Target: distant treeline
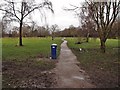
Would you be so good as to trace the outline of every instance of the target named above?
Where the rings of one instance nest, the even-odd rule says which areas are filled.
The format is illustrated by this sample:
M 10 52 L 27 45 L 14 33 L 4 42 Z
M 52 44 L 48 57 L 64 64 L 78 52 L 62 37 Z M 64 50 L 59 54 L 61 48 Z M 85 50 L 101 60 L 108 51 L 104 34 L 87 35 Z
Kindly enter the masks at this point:
M 90 29 L 88 28 L 86 29 L 78 27 L 75 27 L 71 25 L 69 28 L 65 28 L 64 30 L 59 30 L 58 32 L 58 30 L 54 32 L 51 33 L 50 29 L 48 28 L 42 27 L 44 26 L 39 26 L 36 28 L 31 27 L 27 25 L 28 26 L 23 26 L 23 30 L 22 35 L 24 37 L 42 37 L 53 36 L 54 34 L 54 37 L 87 37 L 89 33 L 89 37 L 98 37 L 98 33 L 97 32 L 94 28 Z M 8 31 L 2 30 L 2 37 L 18 37 L 19 35 L 19 27 L 13 27 L 13 29 Z M 110 38 L 115 38 L 120 36 L 120 26 L 117 25 L 119 24 L 114 24 L 113 29 L 115 29 L 111 31 L 109 37 Z

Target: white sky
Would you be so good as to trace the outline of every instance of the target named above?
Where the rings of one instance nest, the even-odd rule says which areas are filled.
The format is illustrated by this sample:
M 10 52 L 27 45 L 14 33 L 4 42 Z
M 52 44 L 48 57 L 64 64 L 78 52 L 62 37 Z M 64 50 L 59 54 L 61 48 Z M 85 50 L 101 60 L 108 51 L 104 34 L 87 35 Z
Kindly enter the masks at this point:
M 80 3 L 84 1 L 85 0 L 49 0 L 52 2 L 54 11 L 56 13 L 53 14 L 49 12 L 51 11 L 47 11 L 46 18 L 47 16 L 47 21 L 48 25 L 58 24 L 57 25 L 61 28 L 59 29 L 63 29 L 69 27 L 70 25 L 77 26 L 75 27 L 79 26 L 79 22 L 77 16 L 76 18 L 75 13 L 63 10 L 65 7 L 70 8 L 71 8 L 70 4 L 78 6 L 80 6 Z M 37 22 L 38 25 L 45 25 L 45 23 L 43 22 L 41 22 L 40 15 L 38 14 L 41 14 L 36 11 L 34 14 L 35 15 L 32 15 L 33 20 Z M 39 1 L 41 0 L 36 0 Z M 1 11 L 0 13 L 1 14 Z M 0 16 L 1 18 L 1 15 Z
M 61 29 L 65 28 L 71 26 L 69 25 L 79 26 L 79 22 L 77 18 L 76 17 L 74 12 L 71 12 L 63 10 L 65 7 L 70 8 L 70 4 L 78 6 L 80 6 L 80 0 L 51 0 L 53 4 L 53 8 L 55 12 L 55 15 L 53 17 L 49 18 L 49 24 L 56 24 L 54 23 L 58 24 Z
M 77 17 L 76 17 L 74 12 L 66 11 L 62 9 L 66 8 L 64 7 L 71 8 L 70 4 L 78 6 L 82 5 L 80 3 L 84 1 L 85 0 L 49 0 L 51 1 L 53 5 L 53 9 L 55 13 L 53 14 L 49 13 L 49 10 L 48 12 L 47 10 L 48 13 L 46 14 L 47 18 L 47 22 L 50 26 L 51 25 L 55 24 L 60 25 L 58 26 L 62 29 L 67 28 L 71 25 L 76 26 L 76 27 L 79 26 L 79 22 Z M 44 23 L 40 21 L 42 20 L 38 19 L 40 20 L 38 21 L 39 20 L 37 19 L 41 17 L 39 17 L 38 14 L 34 14 L 34 18 L 32 18 L 40 24 L 44 24 Z

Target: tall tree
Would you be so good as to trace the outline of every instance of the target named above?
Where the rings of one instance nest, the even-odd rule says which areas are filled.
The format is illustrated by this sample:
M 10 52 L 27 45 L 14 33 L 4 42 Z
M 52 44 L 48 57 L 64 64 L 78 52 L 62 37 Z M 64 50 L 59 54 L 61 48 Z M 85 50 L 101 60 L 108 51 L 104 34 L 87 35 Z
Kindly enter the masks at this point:
M 112 27 L 120 11 L 120 0 L 113 0 L 98 2 L 93 1 L 95 0 L 91 1 L 93 0 L 86 0 L 86 4 L 84 6 L 80 7 L 72 5 L 74 8 L 70 9 L 65 9 L 70 11 L 71 11 L 71 10 L 76 12 L 76 10 L 80 10 L 80 8 L 82 8 L 86 9 L 87 13 L 87 16 L 88 14 L 89 18 L 93 18 L 92 19 L 96 25 L 97 32 L 98 32 L 101 44 L 101 46 L 100 47 L 102 52 L 105 53 L 106 49 L 106 48 L 105 44 L 108 37 L 112 29 L 113 31 Z M 79 13 L 78 15 L 80 15 Z
M 86 10 L 88 9 L 83 6 L 87 3 L 83 3 L 85 4 L 82 6 L 84 8 L 81 8 L 80 18 L 81 20 L 81 26 L 82 30 L 86 32 L 86 36 L 85 34 L 86 38 L 86 42 L 89 42 L 89 38 L 90 34 L 91 33 L 95 30 L 95 26 L 94 22 L 90 16 L 90 13 Z
M 106 2 L 95 2 L 87 1 L 87 3 L 88 7 L 87 7 L 89 11 L 90 15 L 96 24 L 98 34 L 99 34 L 101 45 L 101 49 L 104 54 L 106 49 L 106 48 L 105 44 L 108 37 L 111 31 L 112 29 L 113 31 L 112 27 L 117 17 L 119 12 L 120 12 L 120 1 L 118 0 L 114 0 L 114 2 L 111 1 L 113 0 L 110 0 Z
M 70 9 L 66 8 L 63 10 L 70 11 L 71 11 L 75 13 L 75 17 L 76 15 L 79 21 L 80 25 L 80 26 L 82 30 L 82 35 L 78 35 L 77 34 L 78 38 L 81 36 L 82 38 L 82 36 L 86 37 L 86 42 L 88 42 L 89 41 L 90 31 L 93 31 L 95 27 L 93 20 L 92 20 L 90 16 L 89 18 L 89 14 L 86 7 L 87 3 L 85 2 L 81 4 L 83 5 L 81 7 L 69 4 L 71 5 L 69 6 L 73 7 Z M 80 34 L 79 32 L 78 34 Z M 84 35 L 85 34 L 87 35 Z
M 11 20 L 18 21 L 20 26 L 19 29 L 19 46 L 23 46 L 22 41 L 22 32 L 23 20 L 30 14 L 37 9 L 41 10 L 40 11 L 44 8 L 50 9 L 53 13 L 52 4 L 51 2 L 47 0 L 42 0 L 44 1 L 38 4 L 34 2 L 36 1 L 34 0 L 23 0 L 20 2 L 15 2 L 15 0 L 3 0 L 6 2 L 4 4 L 0 4 L 0 10 L 4 11 L 6 14 L 6 16 L 10 18 Z

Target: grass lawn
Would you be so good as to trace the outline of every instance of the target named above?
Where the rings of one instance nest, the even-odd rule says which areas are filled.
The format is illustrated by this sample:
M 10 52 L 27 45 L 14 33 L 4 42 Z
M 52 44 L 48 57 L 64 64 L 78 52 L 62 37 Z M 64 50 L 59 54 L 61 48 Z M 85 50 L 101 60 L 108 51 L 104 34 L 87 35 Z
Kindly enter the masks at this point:
M 120 40 L 114 39 L 108 39 L 106 43 L 106 52 L 105 54 L 101 53 L 99 48 L 100 46 L 100 44 L 99 39 L 89 39 L 91 40 L 87 43 L 77 44 L 74 43 L 77 42 L 77 38 L 67 38 L 69 48 L 71 48 L 71 49 L 75 55 L 76 55 L 78 60 L 80 61 L 80 65 L 78 65 L 82 68 L 87 72 L 91 79 L 94 84 L 98 87 L 120 87 L 120 85 L 118 83 L 118 77 L 120 76 L 119 72 L 120 66 L 120 60 L 118 59 L 119 53 L 119 51 L 118 51 L 120 48 L 118 47 L 120 47 L 118 43 L 120 42 Z M 82 51 L 79 50 L 79 48 L 82 48 Z
M 21 60 L 19 61 L 26 60 L 27 58 L 36 57 L 45 57 L 49 58 L 51 54 L 51 45 L 52 43 L 56 43 L 58 46 L 57 53 L 57 57 L 59 54 L 61 41 L 61 38 L 56 38 L 56 39 L 52 41 L 50 37 L 46 38 L 37 38 L 33 37 L 35 38 L 23 38 L 23 45 L 25 45 L 21 47 L 15 46 L 18 44 L 18 40 L 20 39 L 16 38 L 3 38 L 2 41 L 2 58 L 3 62 L 5 60 Z
M 35 38 L 23 38 L 23 45 L 22 47 L 16 46 L 18 43 L 18 38 L 2 38 L 2 87 L 5 88 L 37 88 L 50 87 L 54 85 L 55 85 L 56 81 L 54 80 L 55 74 L 49 71 L 54 68 L 55 68 L 56 62 L 53 62 L 56 60 L 50 60 L 49 58 L 51 54 L 51 45 L 52 43 L 56 43 L 58 45 L 57 48 L 57 56 L 59 55 L 60 51 L 61 38 L 55 38 L 55 39 L 53 42 L 50 37 L 46 38 L 37 38 L 33 37 Z

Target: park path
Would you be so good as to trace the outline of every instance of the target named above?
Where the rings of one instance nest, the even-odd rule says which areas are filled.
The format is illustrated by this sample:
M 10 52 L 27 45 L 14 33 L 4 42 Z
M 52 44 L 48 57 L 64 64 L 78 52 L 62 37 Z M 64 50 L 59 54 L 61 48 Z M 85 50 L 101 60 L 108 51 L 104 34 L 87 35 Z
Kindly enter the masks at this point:
M 86 78 L 90 77 L 86 75 L 84 70 L 80 69 L 81 68 L 77 66 L 77 63 L 79 63 L 76 58 L 76 57 L 72 52 L 67 46 L 67 41 L 64 41 L 61 45 L 61 50 L 60 54 L 56 68 L 56 73 L 58 77 L 57 80 L 57 84 L 56 88 L 92 88 L 96 87 L 88 82 L 89 80 Z

